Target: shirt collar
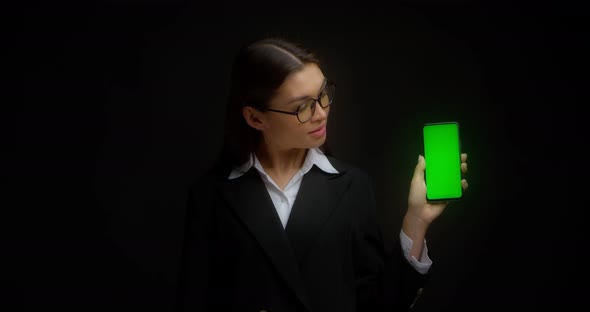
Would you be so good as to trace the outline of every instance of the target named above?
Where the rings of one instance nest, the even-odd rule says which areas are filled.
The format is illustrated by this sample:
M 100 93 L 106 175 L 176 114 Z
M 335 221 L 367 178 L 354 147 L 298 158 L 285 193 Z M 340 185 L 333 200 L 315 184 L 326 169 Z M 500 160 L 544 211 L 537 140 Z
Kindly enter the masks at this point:
M 300 170 L 305 174 L 315 165 L 324 172 L 328 173 L 337 174 L 339 173 L 332 165 L 325 154 L 318 148 L 312 148 L 308 150 L 306 157 L 302 166 Z M 266 174 L 256 155 L 253 152 L 248 161 L 240 166 L 233 169 L 228 178 L 229 179 L 233 179 L 237 178 L 241 176 L 253 167 L 254 167 L 260 172 Z

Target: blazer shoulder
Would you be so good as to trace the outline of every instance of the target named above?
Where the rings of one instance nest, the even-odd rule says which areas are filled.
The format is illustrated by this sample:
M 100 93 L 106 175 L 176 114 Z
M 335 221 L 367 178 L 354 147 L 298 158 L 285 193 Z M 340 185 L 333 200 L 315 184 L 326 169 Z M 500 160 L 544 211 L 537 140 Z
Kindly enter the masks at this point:
M 188 188 L 190 192 L 194 192 L 198 190 L 204 191 L 210 191 L 211 187 L 218 185 L 228 178 L 231 171 L 231 168 L 228 166 L 212 166 L 194 174 L 188 184 Z

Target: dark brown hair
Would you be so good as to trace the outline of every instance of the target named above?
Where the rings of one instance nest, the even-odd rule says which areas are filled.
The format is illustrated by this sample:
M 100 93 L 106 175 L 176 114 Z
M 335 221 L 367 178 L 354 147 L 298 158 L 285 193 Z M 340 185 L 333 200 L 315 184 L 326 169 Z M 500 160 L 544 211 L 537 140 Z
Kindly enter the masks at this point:
M 266 108 L 268 103 L 278 89 L 289 75 L 303 69 L 305 65 L 311 63 L 320 64 L 319 60 L 313 52 L 297 43 L 286 40 L 282 38 L 271 37 L 257 40 L 248 43 L 241 47 L 234 60 L 230 78 L 230 87 L 226 113 L 224 141 L 219 161 L 225 165 L 237 166 L 247 162 L 261 139 L 261 133 L 247 124 L 242 115 L 242 108 L 247 105 L 256 108 Z M 326 143 L 321 148 L 325 154 L 330 155 Z

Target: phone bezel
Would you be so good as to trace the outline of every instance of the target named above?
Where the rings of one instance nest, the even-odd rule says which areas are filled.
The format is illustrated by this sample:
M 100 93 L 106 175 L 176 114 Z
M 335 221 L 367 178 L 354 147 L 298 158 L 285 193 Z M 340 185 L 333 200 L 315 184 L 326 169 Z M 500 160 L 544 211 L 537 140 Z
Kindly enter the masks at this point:
M 461 140 L 461 131 L 459 122 L 453 121 L 446 121 L 444 122 L 428 122 L 423 124 L 422 131 L 422 152 L 425 158 L 426 154 L 425 148 L 426 144 L 424 132 L 426 127 L 437 126 L 442 125 L 455 124 L 457 127 L 457 132 L 459 151 L 459 162 L 461 162 L 461 151 L 462 147 Z M 461 188 L 461 192 L 460 196 L 456 197 L 442 198 L 429 198 L 427 191 L 425 195 L 427 202 L 431 203 L 448 202 L 459 201 L 463 199 L 464 193 L 462 186 Z M 428 163 L 426 166 L 424 173 L 424 180 L 426 184 L 426 177 L 428 169 Z M 459 165 L 459 170 L 461 170 L 460 167 Z M 462 172 L 460 176 L 462 177 Z

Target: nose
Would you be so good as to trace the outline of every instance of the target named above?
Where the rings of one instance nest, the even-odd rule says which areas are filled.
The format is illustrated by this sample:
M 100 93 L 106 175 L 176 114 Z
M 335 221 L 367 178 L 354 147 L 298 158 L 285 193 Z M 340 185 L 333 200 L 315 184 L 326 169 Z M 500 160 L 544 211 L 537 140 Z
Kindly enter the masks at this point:
M 316 100 L 315 106 L 315 110 L 312 116 L 312 120 L 322 120 L 327 119 L 329 106 L 325 108 L 323 108 Z

